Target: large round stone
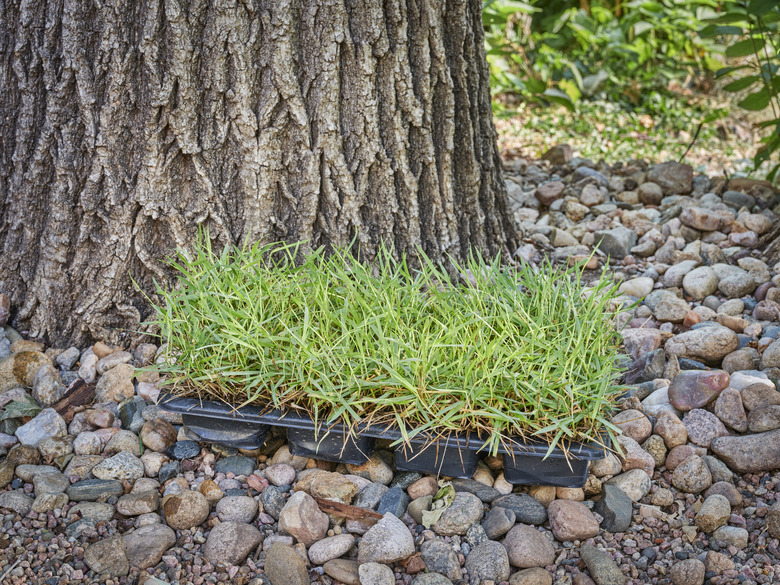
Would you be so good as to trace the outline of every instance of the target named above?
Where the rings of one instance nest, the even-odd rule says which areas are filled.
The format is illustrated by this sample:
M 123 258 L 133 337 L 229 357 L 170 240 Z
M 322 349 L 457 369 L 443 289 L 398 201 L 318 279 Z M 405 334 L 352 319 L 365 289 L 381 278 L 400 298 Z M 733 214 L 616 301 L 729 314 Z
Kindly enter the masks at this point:
M 664 347 L 668 354 L 675 355 L 679 358 L 689 358 L 704 362 L 705 364 L 714 365 L 719 364 L 725 356 L 738 349 L 739 345 L 739 339 L 734 331 L 720 325 L 713 325 L 684 332 L 668 340 Z
M 519 524 L 510 530 L 503 542 L 508 554 L 510 565 L 520 568 L 541 567 L 554 563 L 555 550 L 551 541 L 534 527 L 523 524 Z
M 687 411 L 705 406 L 716 399 L 722 390 L 728 387 L 730 378 L 727 372 L 719 370 L 706 371 L 694 370 L 680 372 L 671 382 L 668 393 L 671 404 L 678 410 Z
M 204 496 L 199 492 L 191 491 L 186 491 L 179 494 L 173 495 L 166 499 L 163 505 L 163 510 L 166 522 L 172 528 L 178 530 L 185 530 L 199 525 L 205 521 L 209 515 L 210 507 L 208 502 Z

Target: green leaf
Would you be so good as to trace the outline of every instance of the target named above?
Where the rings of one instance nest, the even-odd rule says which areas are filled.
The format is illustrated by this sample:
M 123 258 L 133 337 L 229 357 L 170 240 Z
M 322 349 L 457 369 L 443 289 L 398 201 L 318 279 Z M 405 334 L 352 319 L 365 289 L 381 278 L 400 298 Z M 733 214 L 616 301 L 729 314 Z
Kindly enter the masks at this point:
M 751 86 L 755 83 L 760 80 L 760 76 L 756 75 L 751 75 L 736 80 L 728 84 L 724 87 L 724 91 L 733 92 L 740 91 L 747 88 Z
M 34 417 L 41 411 L 41 408 L 33 398 L 29 396 L 26 396 L 12 401 L 6 405 L 4 411 L 0 416 L 0 421 L 13 418 Z
M 733 7 L 731 11 L 717 17 L 703 20 L 706 22 L 718 24 L 727 24 L 737 22 L 741 22 L 747 20 L 747 15 L 739 10 L 734 10 Z
M 762 110 L 768 106 L 770 102 L 770 97 L 765 87 L 759 91 L 753 93 L 748 96 L 738 104 L 741 108 L 752 111 L 757 111 Z
M 722 68 L 716 71 L 715 76 L 716 79 L 719 79 L 735 71 L 748 68 L 752 68 L 751 65 L 742 65 L 740 66 L 734 66 Z
M 575 110 L 574 104 L 569 96 L 564 91 L 554 88 L 550 88 L 546 90 L 541 94 L 550 101 L 563 106 L 572 111 Z
M 749 4 L 747 9 L 750 14 L 757 16 L 763 16 L 772 10 L 778 5 L 776 0 L 751 0 Z
M 730 46 L 726 50 L 726 56 L 731 58 L 748 56 L 756 54 L 759 51 L 764 47 L 766 41 L 762 38 L 749 38 L 738 42 Z
M 745 30 L 741 27 L 728 25 L 708 25 L 699 31 L 699 35 L 703 38 L 710 38 L 723 35 L 741 35 L 745 34 Z
M 775 179 L 779 169 L 780 171 L 780 163 L 778 163 L 767 175 L 767 180 L 771 181 L 769 182 L 774 182 Z
M 639 36 L 644 33 L 655 28 L 655 26 L 653 23 L 643 20 L 636 23 L 633 28 L 635 36 Z

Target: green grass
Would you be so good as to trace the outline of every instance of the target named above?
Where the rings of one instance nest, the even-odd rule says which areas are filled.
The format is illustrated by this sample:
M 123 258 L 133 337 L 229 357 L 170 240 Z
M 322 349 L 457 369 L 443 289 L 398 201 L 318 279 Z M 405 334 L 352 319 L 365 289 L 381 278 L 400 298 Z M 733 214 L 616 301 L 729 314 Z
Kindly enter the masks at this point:
M 178 272 L 178 285 L 172 290 L 159 290 L 163 303 L 157 306 L 156 320 L 164 343 L 164 362 L 160 367 L 174 393 L 214 399 L 237 405 L 249 404 L 306 411 L 319 421 L 397 425 L 407 440 L 418 432 L 478 431 L 492 452 L 511 435 L 564 445 L 571 441 L 598 440 L 605 429 L 614 430 L 607 420 L 616 394 L 616 356 L 620 338 L 615 330 L 616 286 L 604 275 L 587 289 L 580 282 L 580 268 L 509 269 L 474 258 L 454 279 L 422 256 L 421 267 L 415 270 L 383 249 L 371 267 L 356 261 L 348 252 L 336 251 L 327 256 L 320 250 L 297 262 L 297 247 L 280 245 L 227 248 L 218 255 L 204 238 L 191 255 L 180 253 L 171 263 Z

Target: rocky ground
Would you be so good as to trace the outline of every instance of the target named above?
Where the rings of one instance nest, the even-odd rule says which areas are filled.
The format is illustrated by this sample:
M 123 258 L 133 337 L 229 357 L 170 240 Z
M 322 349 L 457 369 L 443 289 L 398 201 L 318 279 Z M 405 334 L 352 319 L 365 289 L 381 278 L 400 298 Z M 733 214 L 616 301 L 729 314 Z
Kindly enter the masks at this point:
M 627 374 L 628 390 L 613 421 L 624 431 L 619 441 L 626 455 L 593 463 L 584 490 L 510 485 L 503 477 L 501 459 L 486 457 L 472 480 L 454 480 L 455 499 L 429 529 L 421 524 L 443 479 L 394 470 L 389 452 L 378 448 L 368 463 L 357 467 L 291 456 L 282 436 L 273 434 L 262 449 L 249 453 L 199 442 L 177 417 L 157 408 L 158 377 L 133 368 L 154 362 L 157 347 L 146 344 L 133 348 L 46 348 L 6 327 L 0 345 L 0 489 L 0 584 L 116 583 L 426 585 L 664 584 L 685 585 L 780 582 L 780 395 L 775 384 L 780 374 L 780 266 L 768 266 L 754 247 L 777 219 L 778 195 L 763 182 L 710 180 L 677 163 L 606 166 L 572 158 L 566 147 L 556 147 L 541 161 L 514 160 L 506 164 L 510 196 L 524 241 L 517 254 L 532 263 L 547 255 L 559 261 L 590 256 L 593 269 L 608 259 L 624 294 L 623 333 L 630 368 Z M 94 386 L 94 402 L 63 408 L 62 395 L 80 379 Z M 351 506 L 352 520 L 323 513 L 322 498 Z M 8 319 L 8 298 L 0 299 L 0 318 Z

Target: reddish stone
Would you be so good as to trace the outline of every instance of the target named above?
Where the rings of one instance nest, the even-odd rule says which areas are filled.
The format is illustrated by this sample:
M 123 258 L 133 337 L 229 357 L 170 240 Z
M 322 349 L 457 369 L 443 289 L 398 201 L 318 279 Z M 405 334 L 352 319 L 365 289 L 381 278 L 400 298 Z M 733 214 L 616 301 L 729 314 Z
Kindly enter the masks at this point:
M 538 187 L 535 192 L 535 196 L 541 204 L 548 206 L 561 197 L 563 193 L 565 186 L 561 181 L 551 181 Z
M 699 323 L 702 319 L 700 315 L 696 311 L 690 310 L 686 315 L 683 321 L 683 328 L 688 329 L 695 324 Z
M 700 408 L 715 400 L 724 389 L 729 385 L 730 377 L 728 373 L 722 370 L 702 371 L 681 371 L 673 380 L 669 388 L 669 400 L 674 407 L 682 411 L 689 411 L 696 408 Z

